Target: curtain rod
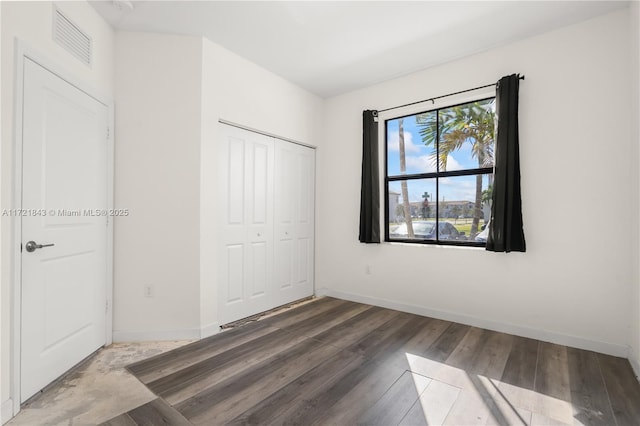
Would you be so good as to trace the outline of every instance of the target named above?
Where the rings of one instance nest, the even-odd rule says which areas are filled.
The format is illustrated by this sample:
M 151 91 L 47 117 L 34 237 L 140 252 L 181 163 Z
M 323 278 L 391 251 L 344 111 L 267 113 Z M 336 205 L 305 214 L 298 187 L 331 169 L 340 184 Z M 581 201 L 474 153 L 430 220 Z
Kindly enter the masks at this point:
M 468 92 L 482 89 L 497 85 L 499 83 L 495 83 L 489 84 L 473 88 L 452 93 L 435 97 L 422 100 L 398 106 L 388 108 L 376 111 L 379 113 L 392 110 L 414 105 L 417 104 L 430 101 L 435 105 L 435 100 L 456 95 Z M 523 75 L 518 77 L 521 80 L 525 80 L 525 76 Z

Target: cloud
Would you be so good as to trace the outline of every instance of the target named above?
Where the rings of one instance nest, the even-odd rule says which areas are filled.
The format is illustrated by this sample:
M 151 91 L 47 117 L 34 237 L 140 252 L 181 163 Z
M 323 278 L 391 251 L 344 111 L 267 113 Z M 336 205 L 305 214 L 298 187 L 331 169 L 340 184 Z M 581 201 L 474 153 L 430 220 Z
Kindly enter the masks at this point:
M 444 195 L 446 200 L 454 201 L 458 201 L 462 200 L 471 201 L 475 200 L 475 192 L 476 188 L 475 183 L 475 176 L 471 176 L 469 177 L 447 178 L 443 178 L 439 180 L 440 186 L 441 194 Z
M 432 155 L 422 155 L 420 156 L 406 156 L 406 162 L 407 168 L 410 172 L 415 169 L 416 171 L 424 173 L 433 172 L 435 171 L 434 165 L 432 163 Z
M 448 155 L 447 158 L 447 169 L 450 170 L 459 170 L 464 168 L 461 165 L 452 155 Z
M 415 170 L 419 173 L 430 173 L 436 171 L 433 162 L 433 155 L 429 154 L 430 155 L 410 156 L 406 156 L 406 165 L 409 170 Z M 448 170 L 459 170 L 463 168 L 450 154 L 447 158 L 447 166 Z
M 404 134 L 405 149 L 405 153 L 419 153 L 424 146 L 418 145 L 413 144 L 413 134 L 409 132 L 405 131 Z M 388 148 L 390 151 L 399 152 L 399 135 L 396 131 L 389 136 L 387 143 L 388 143 Z

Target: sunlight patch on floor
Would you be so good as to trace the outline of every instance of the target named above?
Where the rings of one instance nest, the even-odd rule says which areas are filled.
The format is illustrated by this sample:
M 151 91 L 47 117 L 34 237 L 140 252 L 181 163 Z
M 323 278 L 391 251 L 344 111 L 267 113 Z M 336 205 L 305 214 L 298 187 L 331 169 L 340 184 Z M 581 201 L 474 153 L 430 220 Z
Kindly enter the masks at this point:
M 465 370 L 410 353 L 405 353 L 408 369 L 416 377 L 424 377 L 432 379 L 424 391 L 420 391 L 424 378 L 415 383 L 419 398 L 412 410 L 421 409 L 424 421 L 429 425 L 448 424 L 475 424 L 492 425 L 497 424 L 524 425 L 574 425 L 576 421 L 572 403 L 481 375 L 471 374 Z

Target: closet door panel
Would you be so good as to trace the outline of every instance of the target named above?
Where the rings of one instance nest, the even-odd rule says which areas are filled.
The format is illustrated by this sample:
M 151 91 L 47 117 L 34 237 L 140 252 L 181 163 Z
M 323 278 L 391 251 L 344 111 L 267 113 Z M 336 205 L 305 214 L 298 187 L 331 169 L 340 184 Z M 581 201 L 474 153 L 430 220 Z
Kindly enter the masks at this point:
M 225 173 L 221 178 L 223 190 L 223 223 L 221 235 L 223 241 L 221 269 L 222 283 L 219 293 L 223 305 L 228 306 L 241 304 L 245 298 L 244 291 L 245 245 L 245 177 L 245 143 L 243 139 L 230 135 L 226 135 L 221 156 L 221 164 L 225 164 Z
M 248 176 L 247 183 L 246 242 L 249 246 L 247 268 L 247 297 L 252 300 L 252 311 L 259 310 L 250 314 L 254 314 L 270 308 L 274 292 L 272 288 L 273 263 L 273 251 L 272 247 L 273 237 L 273 139 L 262 135 L 255 135 L 247 146 L 248 151 L 245 175 Z
M 245 171 L 245 145 L 243 140 L 231 136 L 228 141 L 227 153 L 228 173 L 225 191 L 227 207 L 226 224 L 231 226 L 235 225 L 244 226 Z
M 282 304 L 313 295 L 313 249 L 315 181 L 315 151 L 311 148 L 276 140 L 276 155 L 275 168 L 276 172 L 275 205 L 275 227 L 276 231 L 275 246 L 277 287 Z
M 226 286 L 226 290 L 225 304 L 234 304 L 243 301 L 244 297 L 243 293 L 244 271 L 244 248 L 243 244 L 226 244 L 226 275 L 227 279 Z
M 308 148 L 300 147 L 298 157 L 300 184 L 298 201 L 299 205 L 297 219 L 297 236 L 298 246 L 296 262 L 298 266 L 297 282 L 301 292 L 313 292 L 314 288 L 313 278 L 314 270 L 314 241 L 315 175 L 315 150 Z
M 269 215 L 268 213 L 271 206 L 271 200 L 273 196 L 272 189 L 269 184 L 272 180 L 271 171 L 271 165 L 269 160 L 270 154 L 270 147 L 265 145 L 253 145 L 253 181 L 251 207 L 251 224 L 266 226 Z
M 250 287 L 250 297 L 255 299 L 256 298 L 266 296 L 268 290 L 270 269 L 268 264 L 270 255 L 268 250 L 267 243 L 263 241 L 264 242 L 252 242 L 250 246 L 250 255 L 251 261 L 248 273 L 251 274 Z
M 220 316 L 221 323 L 228 323 L 270 309 L 275 302 L 273 284 L 273 190 L 274 142 L 272 138 L 226 125 L 220 125 L 220 161 L 219 165 L 222 197 L 223 202 L 219 210 L 221 214 L 220 270 L 218 289 Z

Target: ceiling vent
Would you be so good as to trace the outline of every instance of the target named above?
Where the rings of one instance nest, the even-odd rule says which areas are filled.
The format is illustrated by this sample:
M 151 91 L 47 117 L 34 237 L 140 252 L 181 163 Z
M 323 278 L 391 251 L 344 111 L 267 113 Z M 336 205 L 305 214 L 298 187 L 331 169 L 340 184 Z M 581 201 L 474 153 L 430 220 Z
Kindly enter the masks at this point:
M 92 39 L 57 8 L 54 8 L 53 25 L 53 39 L 56 42 L 85 64 L 91 67 L 92 51 Z

